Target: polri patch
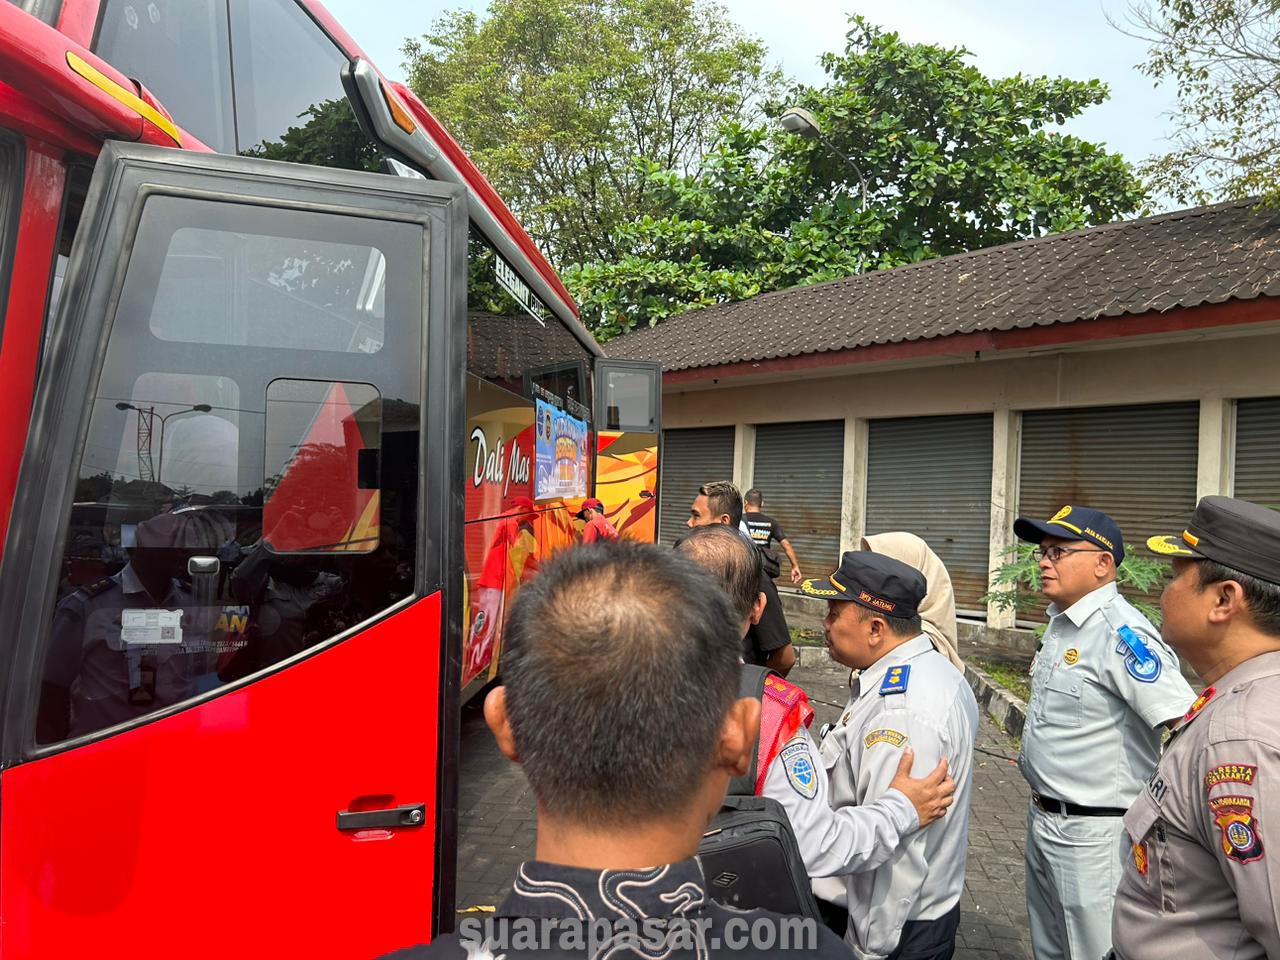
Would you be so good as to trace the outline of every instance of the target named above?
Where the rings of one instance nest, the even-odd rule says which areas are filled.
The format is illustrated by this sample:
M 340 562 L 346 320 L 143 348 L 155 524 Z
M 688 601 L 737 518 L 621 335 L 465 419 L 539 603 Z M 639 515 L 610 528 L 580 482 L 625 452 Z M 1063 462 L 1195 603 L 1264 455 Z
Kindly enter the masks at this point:
M 878 692 L 882 696 L 893 694 L 906 693 L 911 669 L 909 665 L 892 666 L 884 677 Z
M 886 743 L 896 747 L 902 747 L 908 739 L 907 734 L 888 728 L 882 728 L 871 731 L 864 736 L 864 745 L 867 749 L 878 743 Z
M 1243 864 L 1261 860 L 1264 854 L 1259 825 L 1252 813 L 1254 801 L 1252 797 L 1232 795 L 1209 800 L 1209 807 L 1221 831 L 1221 841 L 1224 854 L 1230 859 Z
M 803 797 L 811 800 L 815 798 L 817 790 L 817 776 L 812 756 L 807 742 L 802 739 L 790 744 L 783 749 L 780 755 L 788 781 L 794 790 Z
M 1144 683 L 1153 683 L 1161 676 L 1162 666 L 1159 656 L 1153 653 L 1136 631 L 1127 625 L 1121 625 L 1116 631 L 1121 641 L 1115 651 L 1124 655 L 1126 670 L 1134 679 Z
M 1079 661 L 1080 657 L 1079 650 L 1073 647 L 1067 649 L 1064 654 L 1063 661 L 1068 666 L 1073 666 Z
M 1252 786 L 1256 778 L 1257 769 L 1256 765 L 1236 764 L 1221 764 L 1209 770 L 1204 779 L 1204 784 L 1207 792 L 1215 786 L 1225 783 L 1238 783 Z

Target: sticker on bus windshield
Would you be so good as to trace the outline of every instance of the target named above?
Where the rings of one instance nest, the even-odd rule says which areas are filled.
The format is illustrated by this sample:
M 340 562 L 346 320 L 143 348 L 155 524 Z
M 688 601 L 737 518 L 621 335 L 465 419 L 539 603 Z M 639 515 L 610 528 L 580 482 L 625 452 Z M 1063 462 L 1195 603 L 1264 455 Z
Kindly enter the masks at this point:
M 586 420 L 579 419 L 539 398 L 536 402 L 535 487 L 535 500 L 586 497 L 589 471 L 588 452 L 588 430 Z

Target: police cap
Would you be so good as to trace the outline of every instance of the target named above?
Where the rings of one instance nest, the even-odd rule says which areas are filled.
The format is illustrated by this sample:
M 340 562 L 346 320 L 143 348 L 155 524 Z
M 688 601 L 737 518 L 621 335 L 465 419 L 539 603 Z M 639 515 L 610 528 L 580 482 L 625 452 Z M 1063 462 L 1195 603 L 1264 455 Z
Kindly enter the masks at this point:
M 1191 521 L 1181 535 L 1163 535 L 1150 538 L 1147 542 L 1149 549 L 1160 555 L 1210 559 L 1231 568 L 1273 583 L 1280 584 L 1280 513 L 1266 507 L 1243 500 L 1220 496 L 1206 496 L 1199 501 Z

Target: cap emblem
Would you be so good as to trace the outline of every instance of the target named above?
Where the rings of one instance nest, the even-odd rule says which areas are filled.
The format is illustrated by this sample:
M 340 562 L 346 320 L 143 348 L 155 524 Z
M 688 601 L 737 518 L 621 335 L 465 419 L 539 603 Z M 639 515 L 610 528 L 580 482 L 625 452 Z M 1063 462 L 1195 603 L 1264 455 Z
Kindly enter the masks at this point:
M 1194 547 L 1199 545 L 1199 538 L 1193 534 L 1188 530 L 1184 530 L 1182 536 L 1183 540 L 1191 546 Z
M 1052 517 L 1049 522 L 1054 522 L 1062 520 L 1069 516 L 1072 511 L 1072 506 L 1065 506 Z

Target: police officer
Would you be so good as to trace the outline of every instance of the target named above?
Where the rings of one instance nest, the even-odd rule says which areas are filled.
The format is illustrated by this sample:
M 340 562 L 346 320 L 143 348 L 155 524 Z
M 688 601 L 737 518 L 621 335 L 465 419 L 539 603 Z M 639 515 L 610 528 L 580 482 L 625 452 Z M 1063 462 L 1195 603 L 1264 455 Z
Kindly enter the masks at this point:
M 847 876 L 845 883 L 849 920 L 845 938 L 859 958 L 948 959 L 953 953 L 964 880 L 973 749 L 978 723 L 976 700 L 962 674 L 934 646 L 922 629 L 918 609 L 928 589 L 924 576 L 910 566 L 883 555 L 860 551 L 845 553 L 839 569 L 829 577 L 803 582 L 802 592 L 829 601 L 824 626 L 830 656 L 840 664 L 861 671 L 841 719 L 822 741 L 819 758 L 830 786 L 830 802 L 836 810 L 870 804 L 885 794 L 906 749 L 915 749 L 915 771 L 928 771 L 945 758 L 957 787 L 951 814 L 904 840 L 892 859 L 875 869 Z
M 113 575 L 75 590 L 58 604 L 53 621 L 51 644 L 42 685 L 37 737 L 44 743 L 87 734 L 195 696 L 198 677 L 212 669 L 212 608 L 198 603 L 190 586 L 182 580 L 188 557 L 209 546 L 208 533 L 186 513 L 163 513 L 138 523 L 128 565 Z
M 1213 496 L 1202 498 L 1188 527 L 1180 536 L 1154 537 L 1147 544 L 1156 553 L 1173 557 L 1173 577 L 1161 599 L 1164 636 L 1187 660 L 1208 685 L 1166 748 L 1158 768 L 1123 820 L 1130 843 L 1116 900 L 1113 936 L 1116 953 L 1123 958 L 1232 958 L 1238 960 L 1280 956 L 1280 855 L 1266 847 L 1276 836 L 1263 834 L 1280 820 L 1280 514 L 1247 501 Z
M 1034 543 L 1050 620 L 1032 668 L 1032 690 L 1019 764 L 1032 792 L 1025 849 L 1028 910 L 1036 960 L 1099 960 L 1110 948 L 1112 904 L 1120 870 L 1124 812 L 1157 764 L 1162 728 L 1178 720 L 1195 697 L 1180 673 L 1177 658 L 1160 640 L 1155 628 L 1116 591 L 1116 569 L 1125 556 L 1121 528 L 1102 511 L 1067 505 L 1046 522 L 1019 518 L 1012 529 L 1020 539 Z

